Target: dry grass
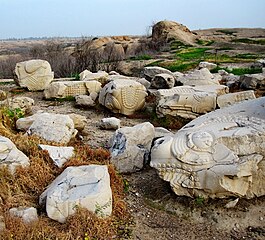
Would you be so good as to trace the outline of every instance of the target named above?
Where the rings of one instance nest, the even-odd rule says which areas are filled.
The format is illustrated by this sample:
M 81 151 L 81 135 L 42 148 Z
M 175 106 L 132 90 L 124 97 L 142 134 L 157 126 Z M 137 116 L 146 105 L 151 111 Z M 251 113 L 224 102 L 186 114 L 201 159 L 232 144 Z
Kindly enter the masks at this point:
M 18 168 L 15 175 L 11 175 L 6 168 L 0 168 L 0 215 L 4 216 L 6 228 L 0 235 L 0 239 L 6 240 L 15 239 L 109 239 L 116 238 L 121 239 L 128 236 L 128 228 L 130 217 L 124 199 L 123 179 L 116 172 L 113 166 L 109 163 L 110 157 L 109 152 L 104 149 L 92 149 L 88 146 L 74 141 L 70 144 L 75 147 L 76 155 L 66 163 L 62 169 L 58 169 L 51 161 L 47 152 L 39 149 L 37 144 L 50 144 L 39 138 L 34 136 L 24 136 L 20 134 L 12 132 L 4 120 L 3 115 L 0 114 L 0 135 L 10 138 L 20 150 L 24 152 L 30 159 L 30 166 L 27 168 Z M 108 165 L 109 172 L 113 197 L 113 211 L 111 217 L 103 219 L 98 217 L 93 213 L 85 209 L 78 209 L 76 213 L 68 218 L 66 223 L 61 224 L 52 220 L 47 217 L 44 209 L 38 204 L 39 196 L 50 183 L 68 166 L 74 166 L 87 165 L 90 164 L 104 164 Z M 37 208 L 39 216 L 39 221 L 29 225 L 23 223 L 21 219 L 16 218 L 9 215 L 9 208 L 20 206 L 32 206 Z

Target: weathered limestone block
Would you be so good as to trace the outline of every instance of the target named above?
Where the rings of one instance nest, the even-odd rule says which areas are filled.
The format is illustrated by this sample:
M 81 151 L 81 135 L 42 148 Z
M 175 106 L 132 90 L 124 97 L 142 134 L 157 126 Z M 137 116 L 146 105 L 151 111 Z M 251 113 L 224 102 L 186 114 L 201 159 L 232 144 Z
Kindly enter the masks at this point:
M 44 90 L 51 83 L 54 77 L 54 73 L 51 71 L 51 67 L 49 63 L 47 61 L 43 60 L 30 60 L 28 61 L 20 62 L 16 64 L 15 71 L 15 72 L 17 76 L 17 80 L 16 80 L 19 86 L 29 88 L 27 89 L 33 91 Z
M 55 146 L 45 145 L 40 144 L 39 147 L 39 148 L 43 150 L 47 150 L 51 159 L 52 159 L 55 165 L 61 168 L 65 162 L 67 162 L 70 158 L 74 156 L 74 148 L 72 147 L 59 147 Z
M 9 171 L 13 174 L 15 172 L 16 168 L 20 166 L 25 167 L 30 166 L 29 159 L 24 153 L 17 149 L 17 148 L 13 142 L 9 139 L 5 137 L 1 136 L 0 137 L 0 166 L 4 166 L 8 167 Z
M 175 77 L 171 74 L 161 73 L 163 74 L 158 74 L 151 80 L 151 84 L 150 88 L 161 89 L 170 89 L 174 87 L 175 83 Z
M 200 62 L 199 65 L 199 69 L 206 68 L 209 70 L 211 70 L 217 67 L 217 64 L 206 62 Z
M 217 105 L 221 108 L 229 106 L 246 100 L 255 99 L 256 97 L 253 90 L 248 90 L 250 91 L 247 91 L 231 93 L 223 95 L 217 97 Z
M 239 80 L 241 83 L 240 87 L 242 88 L 249 89 L 258 89 L 260 88 L 265 89 L 265 74 L 247 74 L 240 76 Z
M 72 113 L 72 114 L 67 115 L 73 120 L 74 124 L 74 128 L 78 130 L 78 131 L 82 131 L 85 127 L 87 123 L 87 119 L 86 117 L 79 114 Z
M 32 111 L 32 107 L 34 104 L 34 100 L 32 98 L 26 97 L 13 97 L 15 98 L 10 98 L 0 102 L 0 106 L 5 106 L 12 110 L 19 109 L 24 113 L 31 113 Z
M 22 218 L 23 222 L 27 224 L 38 221 L 38 218 L 37 209 L 33 207 L 20 207 L 18 208 L 12 208 L 9 210 L 10 214 L 11 215 L 17 217 Z
M 111 161 L 119 172 L 133 172 L 141 170 L 143 167 L 147 157 L 148 157 L 151 146 L 152 141 L 155 135 L 154 126 L 148 122 L 144 122 L 146 123 L 139 124 L 133 127 L 124 127 L 117 130 L 113 136 L 110 141 L 111 149 L 110 147 L 111 157 Z
M 218 80 L 221 80 L 221 76 L 211 74 L 209 70 L 207 68 L 203 68 L 199 70 L 194 70 L 193 72 L 186 74 L 185 74 L 177 79 L 180 82 L 184 85 L 194 86 L 201 85 L 218 85 L 220 84 Z
M 112 209 L 112 192 L 110 186 L 110 178 L 107 166 L 105 165 L 84 165 L 86 166 L 73 167 L 69 167 L 64 170 L 62 174 L 57 177 L 47 188 L 41 195 L 39 201 L 41 205 L 45 204 L 48 217 L 61 223 L 65 222 L 67 217 L 75 213 L 77 207 L 82 207 L 96 213 L 98 216 L 103 217 L 111 215 Z
M 109 82 L 115 80 L 123 81 L 126 80 L 132 80 L 137 82 L 140 83 L 146 87 L 144 88 L 148 89 L 150 86 L 151 85 L 150 82 L 145 79 L 146 78 L 130 77 L 126 76 L 118 74 L 119 75 L 110 75 L 107 80 Z
M 158 90 L 157 95 L 157 99 L 158 103 L 156 109 L 157 114 L 160 118 L 166 115 L 179 116 L 185 118 L 193 119 L 197 117 L 202 114 L 212 111 L 216 108 L 216 102 L 217 94 L 213 92 L 201 91 L 196 90 L 196 88 L 188 86 L 182 86 L 178 87 L 175 87 L 171 89 L 167 90 Z
M 99 93 L 101 89 L 101 83 L 97 81 L 93 80 L 89 81 L 70 81 L 54 82 L 49 85 L 49 87 L 44 90 L 44 95 L 46 99 L 55 98 L 63 98 L 68 96 L 87 95 L 88 95 L 92 93 Z
M 104 86 L 99 95 L 99 103 L 103 105 L 112 111 L 116 113 L 121 113 L 125 115 L 131 115 L 136 111 L 142 109 L 145 105 L 145 98 L 147 94 L 145 87 L 141 84 L 132 80 L 118 79 L 110 82 Z
M 87 107 L 92 107 L 96 105 L 95 101 L 94 101 L 90 95 L 89 96 L 87 95 L 77 95 L 79 96 L 75 96 L 76 103 L 78 106 Z
M 42 113 L 36 115 L 35 119 L 28 129 L 27 132 L 28 135 L 36 135 L 48 141 L 52 141 L 60 143 L 67 143 L 76 135 L 77 131 L 74 127 L 74 123 L 72 119 L 67 115 L 59 114 L 46 113 Z
M 120 119 L 119 119 L 115 117 L 111 117 L 109 118 L 104 118 L 100 120 L 99 127 L 103 129 L 112 129 L 116 130 L 120 128 L 120 121 L 121 123 Z
M 155 67 L 150 66 L 152 67 L 144 67 L 143 74 L 145 78 L 149 81 L 150 81 L 156 76 L 154 75 L 165 73 L 173 76 L 173 74 L 170 70 L 160 67 L 153 66 Z
M 107 81 L 109 74 L 107 72 L 103 71 L 98 71 L 97 73 L 93 73 L 87 70 L 84 70 L 84 71 L 80 73 L 80 80 L 83 81 L 89 81 L 96 80 L 103 84 L 104 83 Z
M 170 182 L 172 188 L 177 195 L 184 195 L 193 197 L 198 196 L 214 198 L 220 198 L 232 196 L 250 198 L 265 195 L 265 106 L 265 97 L 247 101 L 214 111 L 198 118 L 190 122 L 176 133 L 174 137 L 168 136 L 156 140 L 151 151 L 151 166 L 157 169 L 161 178 Z

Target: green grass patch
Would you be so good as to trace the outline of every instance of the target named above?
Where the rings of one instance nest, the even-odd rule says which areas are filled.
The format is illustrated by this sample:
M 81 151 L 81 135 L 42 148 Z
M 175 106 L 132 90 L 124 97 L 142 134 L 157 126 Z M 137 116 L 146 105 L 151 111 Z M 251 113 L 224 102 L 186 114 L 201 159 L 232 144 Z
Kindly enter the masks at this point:
M 170 42 L 170 49 L 172 50 L 176 50 L 182 48 L 187 48 L 192 46 L 187 44 L 186 44 L 178 40 L 172 40 L 174 41 Z
M 238 32 L 236 31 L 235 31 L 224 29 L 219 29 L 221 30 L 217 30 L 216 32 L 225 33 L 223 34 L 229 35 L 233 35 L 233 34 Z
M 241 38 L 239 39 L 234 39 L 230 41 L 232 42 L 239 43 L 254 44 L 265 45 L 265 39 L 258 39 L 258 40 L 246 38 Z
M 262 68 L 235 68 L 231 70 L 227 68 L 222 68 L 218 67 L 216 68 L 211 70 L 211 73 L 216 73 L 220 70 L 224 70 L 235 75 L 239 75 L 250 74 L 262 73 Z
M 181 60 L 184 61 L 195 60 L 199 60 L 204 59 L 207 55 L 211 55 L 210 54 L 205 52 L 210 49 L 206 48 L 189 48 L 180 51 L 176 53 L 176 57 Z
M 132 60 L 148 60 L 152 59 L 152 56 L 151 56 L 147 54 L 143 54 L 143 55 L 134 56 L 129 59 Z
M 196 42 L 198 45 L 205 46 L 210 46 L 216 41 L 212 40 L 207 40 L 197 39 Z

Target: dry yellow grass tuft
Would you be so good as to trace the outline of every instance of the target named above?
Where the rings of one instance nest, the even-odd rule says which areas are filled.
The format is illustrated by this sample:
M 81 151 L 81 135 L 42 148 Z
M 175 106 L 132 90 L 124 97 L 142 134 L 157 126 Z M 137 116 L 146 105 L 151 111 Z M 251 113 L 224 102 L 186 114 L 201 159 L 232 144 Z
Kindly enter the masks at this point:
M 88 146 L 74 141 L 71 143 L 75 150 L 75 156 L 66 163 L 62 169 L 58 169 L 51 161 L 47 152 L 38 148 L 38 144 L 51 144 L 35 136 L 25 136 L 19 133 L 15 133 L 10 129 L 8 125 L 4 124 L 2 116 L 0 114 L 0 135 L 10 138 L 18 148 L 30 158 L 30 166 L 26 168 L 18 168 L 14 176 L 5 168 L 0 168 L 0 215 L 4 216 L 6 228 L 0 235 L 0 239 L 6 240 L 15 239 L 76 239 L 109 239 L 116 238 L 121 239 L 128 236 L 129 232 L 128 227 L 130 221 L 130 217 L 124 199 L 123 179 L 116 172 L 114 168 L 110 163 L 110 155 L 108 151 L 102 148 L 96 149 L 92 149 Z M 50 183 L 68 166 L 74 166 L 87 165 L 89 164 L 104 164 L 108 165 L 111 181 L 111 185 L 113 196 L 113 212 L 111 216 L 105 219 L 99 218 L 93 213 L 85 209 L 77 209 L 76 213 L 68 218 L 66 223 L 62 224 L 49 219 L 46 215 L 45 210 L 38 204 L 39 196 Z M 9 215 L 9 208 L 20 206 L 32 206 L 37 208 L 39 216 L 39 221 L 29 225 L 23 223 L 21 219 L 16 218 Z

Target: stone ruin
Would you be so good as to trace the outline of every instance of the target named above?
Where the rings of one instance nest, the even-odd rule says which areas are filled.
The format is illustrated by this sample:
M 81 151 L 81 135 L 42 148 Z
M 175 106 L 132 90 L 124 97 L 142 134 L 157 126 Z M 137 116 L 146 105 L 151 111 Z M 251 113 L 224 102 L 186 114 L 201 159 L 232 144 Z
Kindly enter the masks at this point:
M 181 129 L 173 136 L 168 136 L 157 139 L 151 151 L 151 161 L 150 165 L 156 169 L 162 179 L 169 182 L 174 192 L 178 195 L 183 195 L 191 197 L 201 196 L 207 198 L 220 198 L 232 196 L 250 198 L 265 195 L 265 189 L 264 185 L 265 175 L 265 97 L 247 101 L 206 114 L 192 121 Z

